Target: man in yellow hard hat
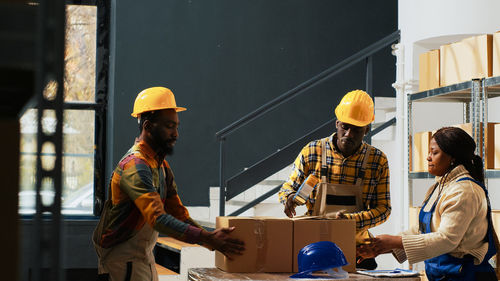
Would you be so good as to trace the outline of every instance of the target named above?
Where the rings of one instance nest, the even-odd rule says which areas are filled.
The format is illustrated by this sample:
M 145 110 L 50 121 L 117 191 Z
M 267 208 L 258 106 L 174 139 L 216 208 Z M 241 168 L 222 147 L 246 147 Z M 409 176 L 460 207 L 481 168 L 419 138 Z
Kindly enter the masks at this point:
M 177 193 L 177 188 L 172 171 L 164 156 L 172 153 L 178 134 L 179 121 L 177 112 L 187 110 L 177 106 L 172 91 L 163 87 L 155 87 L 146 89 L 139 93 L 135 101 L 132 116 L 138 118 L 140 134 L 135 143 L 119 162 L 113 173 L 108 196 L 99 222 L 93 234 L 93 240 L 99 259 L 98 270 L 101 280 L 158 280 L 152 251 L 159 233 L 167 235 L 189 243 L 198 243 L 219 251 L 229 257 L 240 254 L 244 249 L 243 241 L 228 237 L 234 228 L 221 228 L 210 232 L 205 230 L 191 218 L 188 211 L 183 205 Z
M 360 90 L 348 92 L 335 109 L 337 132 L 328 137 L 310 142 L 302 150 L 294 162 L 293 169 L 288 181 L 283 184 L 279 192 L 280 201 L 285 205 L 284 211 L 289 218 L 296 215 L 295 206 L 306 204 L 307 208 L 307 215 L 356 219 L 357 244 L 362 244 L 369 235 L 368 229 L 384 222 L 388 219 L 391 211 L 389 185 L 389 170 L 387 158 L 383 152 L 368 144 L 363 142 L 363 138 L 369 131 L 369 125 L 374 119 L 374 106 L 372 98 L 365 92 Z M 358 267 L 368 269 L 373 269 L 377 266 L 374 259 L 363 261 Z

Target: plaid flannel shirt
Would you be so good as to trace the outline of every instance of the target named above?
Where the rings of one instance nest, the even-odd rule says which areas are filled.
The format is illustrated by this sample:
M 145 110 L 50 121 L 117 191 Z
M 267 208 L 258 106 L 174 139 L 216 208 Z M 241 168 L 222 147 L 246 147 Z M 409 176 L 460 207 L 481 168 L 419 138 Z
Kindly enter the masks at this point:
M 357 232 L 363 231 L 380 224 L 387 220 L 391 212 L 389 182 L 389 170 L 387 158 L 383 152 L 376 148 L 372 147 L 365 170 L 365 176 L 363 180 L 363 188 L 362 197 L 365 210 L 355 213 L 347 213 L 346 217 L 355 219 Z M 369 145 L 364 142 L 354 154 L 346 158 L 336 148 L 333 144 L 336 139 L 336 133 L 326 138 L 326 160 L 328 168 L 326 178 L 329 183 L 340 184 L 355 184 L 356 178 L 362 165 L 363 157 Z M 288 196 L 293 196 L 310 173 L 321 179 L 321 140 L 314 140 L 304 147 L 296 159 L 293 166 L 292 172 L 287 182 L 284 183 L 279 192 L 279 199 L 281 203 L 285 204 L 287 200 Z M 314 208 L 317 184 L 306 204 L 308 210 L 307 214 L 311 215 Z
M 158 161 L 157 155 L 146 142 L 140 141 L 131 148 L 120 161 L 113 173 L 110 188 L 110 195 L 106 203 L 99 223 L 94 232 L 93 239 L 95 244 L 103 248 L 109 248 L 126 241 L 132 237 L 147 223 L 154 229 L 162 234 L 174 237 L 180 240 L 193 243 L 198 241 L 201 230 L 201 226 L 191 219 L 187 209 L 183 205 L 177 193 L 177 188 L 173 174 L 166 160 Z

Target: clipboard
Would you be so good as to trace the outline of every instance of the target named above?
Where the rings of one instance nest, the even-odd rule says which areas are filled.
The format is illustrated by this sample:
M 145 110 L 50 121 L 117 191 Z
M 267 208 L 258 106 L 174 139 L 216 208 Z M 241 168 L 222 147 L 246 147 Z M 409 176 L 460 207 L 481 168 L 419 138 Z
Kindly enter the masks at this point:
M 395 278 L 400 277 L 412 277 L 419 276 L 419 272 L 412 270 L 411 270 L 396 268 L 397 269 L 389 270 L 357 270 L 357 273 L 360 274 L 367 275 L 373 277 L 391 277 Z

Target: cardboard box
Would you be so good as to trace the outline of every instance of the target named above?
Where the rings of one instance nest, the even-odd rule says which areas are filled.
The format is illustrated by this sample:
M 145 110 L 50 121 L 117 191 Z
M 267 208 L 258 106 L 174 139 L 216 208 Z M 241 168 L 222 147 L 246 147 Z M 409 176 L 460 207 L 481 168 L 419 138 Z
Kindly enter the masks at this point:
M 226 217 L 216 217 L 216 228 L 236 226 L 236 228 L 230 235 L 241 240 L 245 241 L 246 249 L 242 255 L 230 260 L 218 251 L 215 252 L 215 264 L 217 268 L 227 272 L 292 272 L 292 249 L 293 223 L 291 219 L 283 219 L 264 217 Z
M 486 34 L 467 38 L 459 42 L 441 46 L 440 49 L 440 85 L 445 86 L 462 82 L 477 78 L 492 77 L 493 62 L 492 57 L 493 53 L 492 46 L 493 48 L 492 35 Z
M 355 272 L 356 260 L 356 248 L 355 237 L 356 225 L 355 220 L 346 220 L 348 219 L 337 220 L 302 218 L 293 218 L 293 271 L 298 273 L 298 268 L 297 257 L 300 250 L 305 246 L 311 243 L 322 241 L 332 241 L 342 250 L 347 260 L 348 265 L 343 267 L 343 269 L 349 272 Z
M 432 50 L 428 52 L 424 53 L 419 56 L 419 91 L 424 91 L 440 87 L 440 50 L 438 49 L 436 50 Z
M 493 148 L 493 152 L 494 164 L 493 169 L 500 169 L 500 124 L 495 124 L 494 127 L 494 132 L 493 137 L 494 135 Z
M 500 210 L 492 210 L 492 219 L 493 225 L 499 240 L 500 240 Z
M 493 65 L 492 76 L 500 76 L 500 31 L 497 32 L 493 34 L 493 55 L 492 53 L 493 59 Z
M 416 172 L 428 172 L 427 163 L 427 156 L 429 152 L 429 145 L 431 137 L 431 132 L 420 132 L 414 134 L 413 137 L 412 161 L 411 171 Z
M 497 237 L 500 241 L 500 210 L 492 210 L 492 218 L 493 226 L 497 235 Z M 500 274 L 500 259 L 498 254 L 491 258 L 495 260 L 493 260 L 493 264 L 496 264 L 496 266 L 495 270 L 497 274 L 497 279 Z
M 409 207 L 409 228 L 418 227 L 419 223 L 419 214 L 421 207 Z
M 488 123 L 486 130 L 486 136 L 484 140 L 485 146 L 486 156 L 484 157 L 485 169 L 495 169 L 495 159 L 496 155 L 495 148 L 495 138 L 496 140 L 495 133 L 496 135 L 495 128 L 498 123 Z M 454 125 L 454 127 L 458 127 L 462 129 L 468 133 L 471 137 L 473 136 L 472 131 L 472 123 L 467 123 L 463 124 Z M 483 129 L 483 125 L 484 124 L 480 123 L 480 135 L 479 139 L 481 140 L 477 143 L 478 147 L 483 141 L 482 131 Z M 483 157 L 482 149 L 480 149 L 479 156 Z

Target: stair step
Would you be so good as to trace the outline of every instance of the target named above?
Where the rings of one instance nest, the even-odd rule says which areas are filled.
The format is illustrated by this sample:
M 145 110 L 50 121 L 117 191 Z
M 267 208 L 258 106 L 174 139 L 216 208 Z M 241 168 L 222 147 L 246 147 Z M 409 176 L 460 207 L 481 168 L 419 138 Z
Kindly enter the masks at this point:
M 264 180 L 257 184 L 258 185 L 262 185 L 271 186 L 276 187 L 274 186 L 282 185 L 284 182 L 284 180 Z
M 159 276 L 164 275 L 179 275 L 179 274 L 162 266 L 163 265 L 155 264 L 156 269 Z

